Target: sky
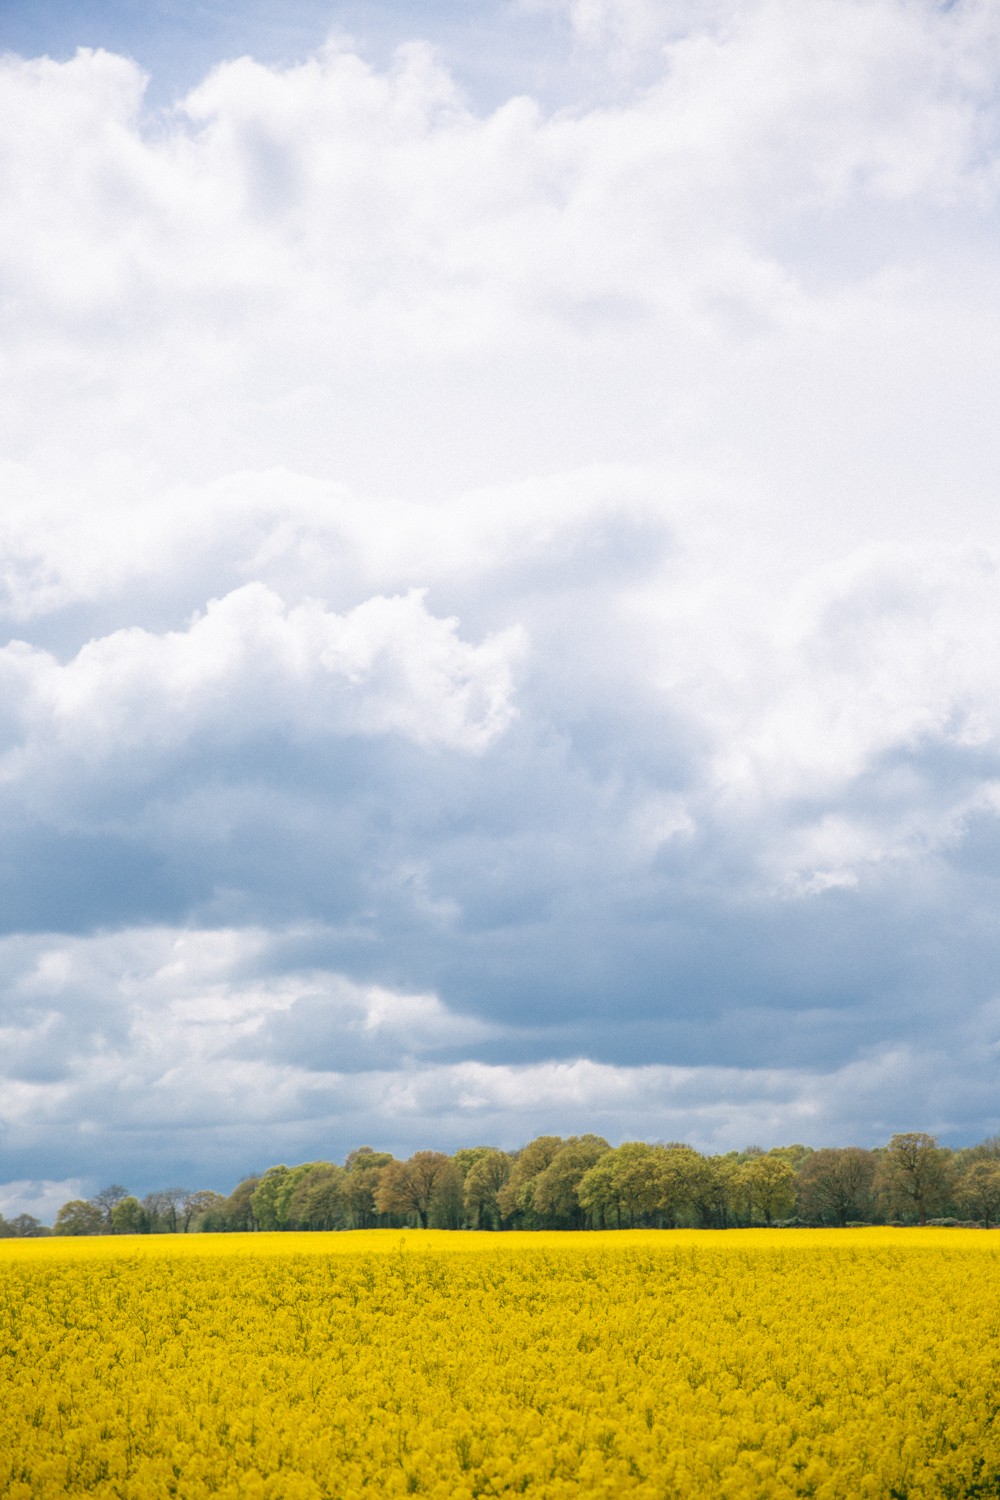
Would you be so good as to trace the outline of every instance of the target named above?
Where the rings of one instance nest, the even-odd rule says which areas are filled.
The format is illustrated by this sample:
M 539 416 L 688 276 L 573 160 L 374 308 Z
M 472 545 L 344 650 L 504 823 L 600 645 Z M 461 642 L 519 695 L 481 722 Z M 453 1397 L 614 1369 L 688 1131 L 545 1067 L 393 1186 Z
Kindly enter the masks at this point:
M 915 1128 L 957 1147 L 1000 1130 L 1000 438 L 1000 8 L 985 0 L 416 0 L 402 5 L 2 0 L 0 16 L 0 889 L 0 1211 L 38 1214 L 101 1186 L 221 1188 L 274 1162 L 339 1158 L 361 1143 L 401 1153 L 594 1130 L 610 1139 L 684 1140 L 707 1152 L 784 1143 L 873 1145 Z

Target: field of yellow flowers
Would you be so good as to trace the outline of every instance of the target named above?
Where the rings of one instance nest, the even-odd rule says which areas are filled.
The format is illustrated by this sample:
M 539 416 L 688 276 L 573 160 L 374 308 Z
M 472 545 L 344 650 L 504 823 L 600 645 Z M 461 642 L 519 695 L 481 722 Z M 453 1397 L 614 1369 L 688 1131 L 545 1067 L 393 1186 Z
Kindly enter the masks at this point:
M 523 1494 L 536 1497 L 896 1497 L 1000 1496 L 1000 1235 L 974 1231 L 865 1229 L 856 1231 L 643 1232 L 503 1235 L 422 1232 L 144 1237 L 0 1242 L 0 1494 L 13 1500 L 71 1495 L 282 1500 L 417 1495 L 452 1500 Z

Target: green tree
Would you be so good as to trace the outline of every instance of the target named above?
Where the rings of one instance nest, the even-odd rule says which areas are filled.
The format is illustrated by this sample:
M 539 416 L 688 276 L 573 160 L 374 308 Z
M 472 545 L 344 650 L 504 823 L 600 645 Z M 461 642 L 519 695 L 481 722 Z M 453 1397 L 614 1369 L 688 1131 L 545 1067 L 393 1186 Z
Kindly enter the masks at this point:
M 830 1224 L 842 1227 L 850 1221 L 869 1220 L 874 1213 L 873 1188 L 876 1160 L 872 1152 L 857 1147 L 825 1148 L 814 1151 L 801 1162 L 797 1180 L 799 1217 L 811 1223 Z
M 536 1221 L 533 1203 L 535 1180 L 550 1163 L 565 1143 L 559 1136 L 540 1136 L 529 1143 L 514 1155 L 509 1179 L 497 1193 L 498 1207 L 503 1220 L 515 1222 L 525 1227 L 533 1227 Z
M 741 1199 L 746 1222 L 750 1224 L 761 1217 L 768 1228 L 777 1219 L 786 1218 L 792 1213 L 795 1201 L 796 1175 L 791 1163 L 783 1156 L 769 1153 L 754 1155 L 740 1165 L 735 1175 L 735 1184 Z
M 461 1171 L 453 1160 L 449 1158 L 448 1164 L 435 1179 L 429 1207 L 428 1222 L 430 1228 L 455 1230 L 462 1228 L 464 1221 L 464 1183 Z
M 647 1211 L 655 1222 L 662 1227 L 676 1227 L 681 1220 L 690 1221 L 695 1214 L 695 1198 L 701 1184 L 704 1160 L 696 1150 L 683 1142 L 653 1147 L 653 1165 L 656 1188 L 649 1195 L 650 1206 Z
M 364 1146 L 350 1153 L 345 1160 L 345 1178 L 342 1190 L 351 1228 L 369 1228 L 376 1225 L 378 1214 L 375 1204 L 375 1193 L 378 1186 L 381 1170 L 395 1159 L 390 1153 L 374 1151 L 372 1147 Z
M 688 1187 L 692 1212 L 696 1225 L 705 1228 L 712 1227 L 725 1228 L 729 1226 L 735 1162 L 724 1156 L 702 1156 L 688 1174 Z
M 970 1217 L 983 1222 L 987 1228 L 1000 1222 L 1000 1159 L 980 1158 L 969 1165 L 959 1180 L 957 1191 L 958 1200 Z
M 52 1231 L 31 1214 L 21 1213 L 8 1222 L 0 1218 L 0 1237 L 15 1238 L 35 1238 L 49 1236 Z
M 287 1227 L 287 1222 L 282 1222 L 286 1215 L 288 1201 L 293 1187 L 290 1170 L 284 1163 L 267 1168 L 258 1181 L 252 1196 L 253 1212 L 260 1231 L 272 1231 Z
M 69 1201 L 58 1210 L 52 1232 L 57 1235 L 74 1236 L 100 1235 L 105 1229 L 105 1217 L 101 1208 L 89 1200 L 78 1199 Z
M 890 1216 L 925 1224 L 928 1218 L 946 1213 L 955 1179 L 951 1153 L 945 1148 L 941 1148 L 933 1136 L 919 1132 L 895 1134 L 879 1156 L 875 1177 L 876 1191 Z
M 205 1229 L 207 1218 L 224 1210 L 226 1200 L 224 1196 L 212 1190 L 200 1190 L 187 1194 L 181 1207 L 181 1230 L 186 1233 Z
M 566 1140 L 549 1162 L 532 1180 L 532 1207 L 536 1217 L 554 1224 L 566 1223 L 576 1227 L 584 1227 L 587 1212 L 580 1203 L 577 1190 L 586 1172 L 610 1147 L 603 1137 L 588 1134 Z
M 344 1168 L 329 1162 L 313 1163 L 295 1182 L 288 1204 L 289 1226 L 296 1229 L 321 1230 L 325 1231 L 346 1228 L 348 1221 L 348 1210 L 344 1197 L 343 1187 L 346 1176 Z
M 148 1233 L 149 1229 L 148 1217 L 142 1205 L 136 1197 L 129 1195 L 118 1200 L 111 1209 L 110 1222 L 111 1232 L 115 1234 L 131 1234 Z
M 625 1142 L 613 1151 L 609 1160 L 611 1193 L 615 1204 L 616 1219 L 620 1222 L 622 1214 L 629 1227 L 649 1221 L 659 1211 L 666 1189 L 662 1148 L 641 1142 Z
M 253 1196 L 260 1181 L 260 1175 L 254 1174 L 241 1180 L 221 1206 L 209 1212 L 204 1223 L 204 1228 L 233 1232 L 251 1232 L 259 1229 L 253 1209 Z
M 468 1221 L 473 1229 L 499 1229 L 501 1216 L 497 1197 L 510 1178 L 513 1159 L 506 1152 L 493 1148 L 480 1149 L 466 1170 L 464 1185 L 464 1206 Z
M 581 1207 L 589 1217 L 592 1224 L 601 1229 L 613 1227 L 620 1229 L 622 1225 L 623 1204 L 619 1185 L 615 1170 L 616 1150 L 609 1148 L 584 1173 L 577 1187 L 577 1198 Z

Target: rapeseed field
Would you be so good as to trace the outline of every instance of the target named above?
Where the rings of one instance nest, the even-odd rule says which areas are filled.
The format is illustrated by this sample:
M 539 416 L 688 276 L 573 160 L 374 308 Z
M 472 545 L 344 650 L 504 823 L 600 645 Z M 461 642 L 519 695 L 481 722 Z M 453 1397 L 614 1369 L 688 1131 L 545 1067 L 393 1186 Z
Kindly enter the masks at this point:
M 709 1498 L 983 1497 L 1000 1495 L 1000 1236 L 971 1230 L 858 1230 L 477 1234 L 394 1231 L 17 1241 L 0 1242 L 0 1494 L 13 1500 L 88 1494 L 107 1497 L 216 1496 L 223 1500 L 331 1500 L 406 1495 L 472 1500 L 475 1496 Z

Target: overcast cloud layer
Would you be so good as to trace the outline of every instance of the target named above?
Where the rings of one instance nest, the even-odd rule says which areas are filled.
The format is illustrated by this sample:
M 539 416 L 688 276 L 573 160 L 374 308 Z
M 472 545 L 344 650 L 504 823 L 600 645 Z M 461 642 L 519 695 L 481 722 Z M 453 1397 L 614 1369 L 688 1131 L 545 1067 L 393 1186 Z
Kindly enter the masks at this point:
M 352 44 L 332 8 L 329 41 L 299 64 L 224 59 L 167 108 L 138 64 L 106 50 L 0 60 L 0 614 L 0 1178 L 0 1208 L 48 1206 L 102 1181 L 227 1187 L 252 1167 L 373 1146 L 517 1145 L 539 1130 L 686 1139 L 705 1149 L 784 1141 L 874 1143 L 913 1127 L 961 1144 L 999 1129 L 1000 473 L 996 400 L 1000 338 L 1000 12 L 991 0 L 676 0 L 541 0 L 482 12 L 488 35 L 523 36 L 523 78 L 507 49 L 501 102 L 434 39 L 434 9 L 407 11 L 408 43 Z

